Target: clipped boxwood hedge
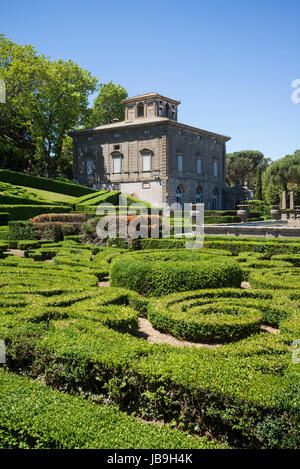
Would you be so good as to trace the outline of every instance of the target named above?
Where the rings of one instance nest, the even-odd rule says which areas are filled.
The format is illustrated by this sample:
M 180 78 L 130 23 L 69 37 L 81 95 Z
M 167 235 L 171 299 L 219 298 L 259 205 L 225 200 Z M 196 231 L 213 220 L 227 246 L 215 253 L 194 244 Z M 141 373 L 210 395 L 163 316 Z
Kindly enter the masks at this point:
M 27 220 L 41 214 L 48 213 L 67 213 L 71 211 L 71 207 L 58 205 L 23 205 L 0 205 L 0 211 L 7 212 L 10 220 Z
M 116 286 L 125 287 L 134 290 L 143 295 L 156 296 L 165 295 L 172 292 L 206 288 L 213 288 L 229 286 L 235 287 L 240 286 L 243 276 L 243 272 L 237 262 L 226 257 L 217 259 L 206 258 L 199 262 L 187 261 L 166 262 L 164 261 L 142 261 L 134 258 L 134 256 L 124 255 L 113 261 L 110 271 L 110 280 L 112 286 Z
M 296 289 L 300 289 L 300 268 L 283 268 L 281 269 L 266 269 L 256 270 L 252 271 L 249 275 L 249 281 L 251 285 L 255 288 L 280 289 L 291 290 Z
M 0 449 L 108 449 L 216 449 L 222 449 L 222 444 L 203 438 L 189 437 L 186 433 L 153 424 L 144 423 L 121 412 L 115 407 L 100 405 L 87 401 L 80 397 L 75 397 L 56 391 L 23 377 L 0 371 L 0 412 L 1 416 L 0 431 Z
M 166 312 L 161 310 L 160 304 L 150 303 L 148 311 L 148 318 L 155 328 L 170 333 L 178 338 L 190 340 L 195 342 L 200 341 L 206 342 L 207 341 L 221 342 L 233 340 L 238 340 L 252 334 L 259 333 L 260 327 L 262 320 L 262 314 L 257 310 L 244 307 L 241 305 L 233 305 L 221 304 L 220 301 L 217 305 L 213 304 L 195 305 L 190 306 L 189 310 L 177 312 L 171 311 Z
M 24 186 L 63 194 L 72 196 L 77 197 L 92 193 L 98 192 L 94 189 L 76 184 L 67 183 L 45 178 L 3 169 L 0 169 L 0 181 L 7 182 L 16 185 Z
M 277 327 L 287 318 L 289 310 L 287 297 L 268 290 L 249 290 L 228 288 L 226 289 L 212 289 L 172 294 L 149 302 L 147 316 L 153 326 L 162 331 L 171 334 L 180 339 L 185 339 L 193 341 L 204 341 L 220 342 L 236 340 L 259 332 L 261 324 Z M 294 311 L 290 307 L 290 314 Z

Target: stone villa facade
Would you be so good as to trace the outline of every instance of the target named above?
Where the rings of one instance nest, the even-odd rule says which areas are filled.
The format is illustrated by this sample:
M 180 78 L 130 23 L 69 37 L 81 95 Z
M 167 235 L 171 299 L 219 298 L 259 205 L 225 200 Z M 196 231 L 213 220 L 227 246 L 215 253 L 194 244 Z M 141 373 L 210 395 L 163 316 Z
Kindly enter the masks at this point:
M 154 93 L 150 93 L 123 100 L 125 107 L 125 121 L 114 120 L 112 124 L 71 132 L 74 143 L 74 177 L 78 183 L 99 189 L 119 190 L 123 193 L 151 203 L 205 203 L 205 209 L 225 209 L 225 178 L 226 142 L 231 138 L 177 122 L 178 108 L 180 102 Z

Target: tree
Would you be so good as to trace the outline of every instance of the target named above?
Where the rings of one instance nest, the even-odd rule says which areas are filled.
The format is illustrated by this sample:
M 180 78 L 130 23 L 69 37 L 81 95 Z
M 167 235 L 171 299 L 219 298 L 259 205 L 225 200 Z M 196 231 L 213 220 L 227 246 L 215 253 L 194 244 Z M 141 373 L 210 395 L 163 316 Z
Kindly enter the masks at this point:
M 2 151 L 2 167 L 9 167 L 13 166 L 17 169 L 26 167 L 34 151 L 35 147 L 30 135 L 30 129 L 33 117 L 33 111 L 35 95 L 39 79 L 39 72 L 41 64 L 41 59 L 37 54 L 35 49 L 29 45 L 22 46 L 14 43 L 2 34 L 0 36 L 0 78 L 4 80 L 6 88 L 6 103 L 0 105 L 0 143 Z M 22 153 L 24 157 L 23 162 L 21 157 Z
M 36 92 L 34 109 L 33 114 L 33 121 L 31 126 L 32 138 L 36 146 L 36 151 L 35 156 L 40 169 L 44 171 L 46 176 L 55 175 L 61 155 L 64 141 L 68 131 L 77 127 L 86 119 L 88 112 L 88 95 L 95 91 L 97 84 L 97 79 L 88 72 L 82 69 L 75 63 L 69 60 L 65 62 L 60 59 L 58 61 L 50 62 L 45 60 L 41 72 L 42 79 Z
M 244 150 L 246 151 L 241 151 L 227 154 L 227 180 L 228 184 L 232 185 L 241 184 L 242 186 L 246 186 L 251 189 L 253 189 L 255 184 L 256 176 L 256 171 L 259 165 L 261 167 L 262 173 L 268 165 L 270 160 L 265 158 L 261 152 L 257 151 L 249 150 Z
M 287 191 L 297 189 L 297 187 L 300 183 L 300 150 L 296 150 L 293 155 L 287 155 L 283 158 L 272 162 L 263 175 L 263 191 L 266 201 L 270 204 L 278 203 L 282 191 Z
M 263 200 L 262 189 L 262 169 L 260 165 L 257 167 L 256 174 L 256 179 L 254 195 L 254 199 L 257 200 Z
M 95 99 L 93 105 L 89 115 L 86 121 L 87 127 L 93 127 L 108 124 L 112 122 L 112 120 L 116 118 L 120 120 L 124 120 L 124 111 L 125 107 L 121 100 L 125 99 L 128 95 L 127 92 L 123 86 L 114 84 L 112 81 L 106 84 L 100 84 L 100 91 L 98 95 Z
M 49 176 L 54 176 L 58 168 L 64 142 L 67 132 L 83 124 L 88 114 L 88 96 L 97 90 L 98 79 L 70 60 L 66 62 L 62 60 L 53 61 L 43 56 L 39 56 L 34 48 L 29 45 L 22 46 L 14 43 L 3 35 L 0 35 L 0 78 L 5 81 L 7 93 L 6 103 L 0 105 L 0 139 L 1 151 L 4 157 L 0 166 L 23 170 L 27 169 L 38 174 Z

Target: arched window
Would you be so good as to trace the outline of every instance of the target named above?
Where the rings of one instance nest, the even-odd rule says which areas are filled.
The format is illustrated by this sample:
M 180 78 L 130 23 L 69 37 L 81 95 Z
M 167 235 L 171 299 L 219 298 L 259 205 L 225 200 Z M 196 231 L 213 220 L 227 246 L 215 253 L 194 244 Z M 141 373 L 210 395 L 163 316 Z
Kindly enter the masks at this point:
M 178 203 L 182 208 L 183 206 L 183 201 L 182 190 L 181 186 L 178 186 L 176 192 L 176 203 Z
M 218 188 L 215 188 L 213 192 L 212 203 L 212 210 L 219 210 L 219 192 Z
M 137 117 L 144 117 L 144 105 L 141 101 L 137 106 Z
M 198 203 L 203 203 L 203 190 L 201 186 L 198 186 L 196 191 L 195 202 Z

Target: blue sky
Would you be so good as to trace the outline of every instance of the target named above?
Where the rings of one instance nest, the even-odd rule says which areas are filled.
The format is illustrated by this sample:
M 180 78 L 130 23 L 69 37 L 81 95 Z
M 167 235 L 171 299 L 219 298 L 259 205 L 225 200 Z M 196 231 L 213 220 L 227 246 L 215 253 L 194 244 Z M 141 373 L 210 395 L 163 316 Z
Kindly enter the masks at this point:
M 155 0 L 149 1 L 54 0 L 50 2 L 14 0 L 2 3 L 0 13 L 0 31 L 16 42 L 33 44 L 40 53 L 55 58 L 71 59 L 94 74 L 103 82 L 112 81 L 123 85 L 131 95 L 154 91 L 182 101 L 179 110 L 179 120 L 184 123 L 231 136 L 232 140 L 227 145 L 228 152 L 246 149 L 262 150 L 266 157 L 277 159 L 300 148 L 300 104 L 293 104 L 291 82 L 300 77 L 300 0 Z

